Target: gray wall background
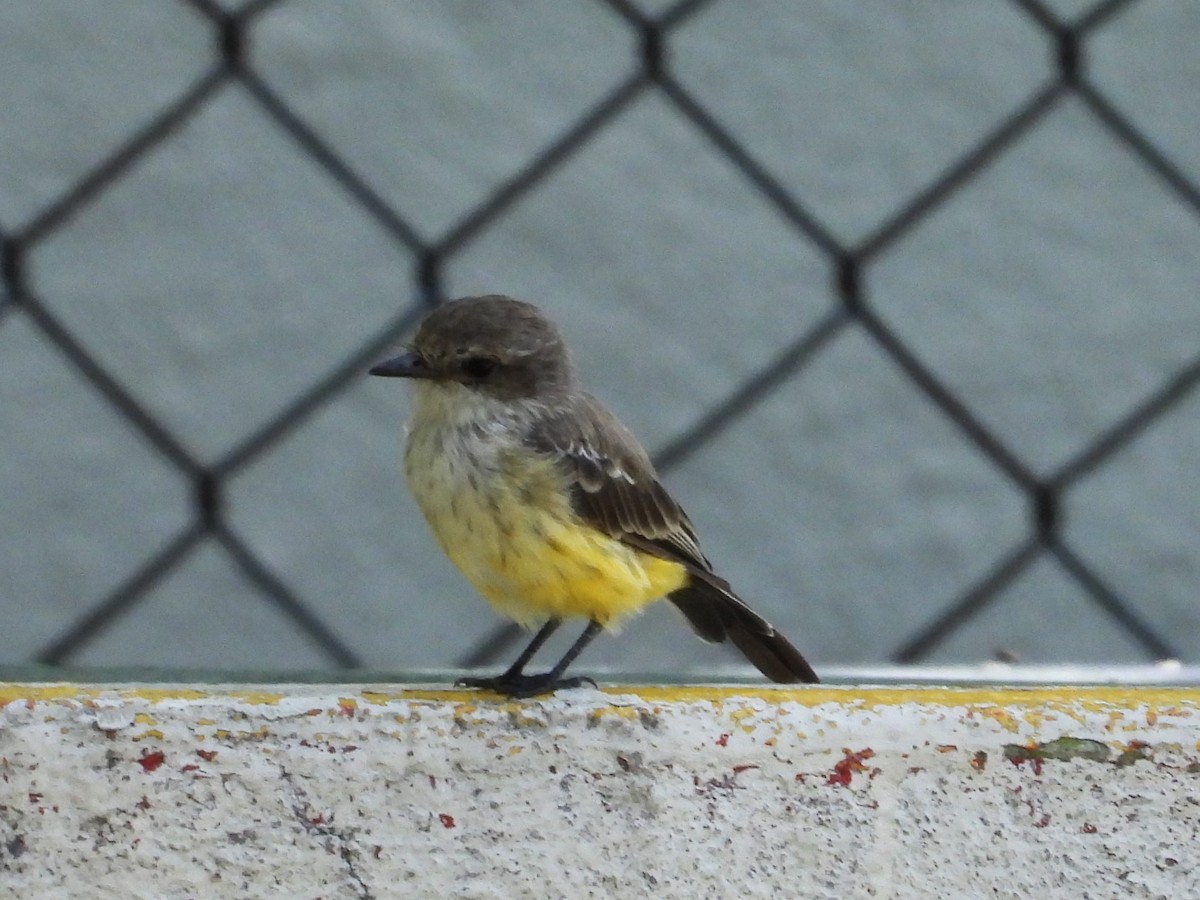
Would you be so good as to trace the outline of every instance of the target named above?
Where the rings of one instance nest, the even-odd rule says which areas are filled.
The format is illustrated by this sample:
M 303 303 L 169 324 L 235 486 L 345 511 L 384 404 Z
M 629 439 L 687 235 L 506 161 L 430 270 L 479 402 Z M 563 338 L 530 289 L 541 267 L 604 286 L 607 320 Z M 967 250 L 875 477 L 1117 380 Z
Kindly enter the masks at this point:
M 366 666 L 391 670 L 453 664 L 494 634 L 498 622 L 435 549 L 397 470 L 405 392 L 364 370 L 400 340 L 424 303 L 450 296 L 501 291 L 537 301 L 564 325 L 587 381 L 654 450 L 671 449 L 666 481 L 688 509 L 718 570 L 822 666 L 897 659 L 1129 662 L 1169 653 L 1200 659 L 1197 370 L 1200 357 L 1200 6 L 1192 2 L 733 2 L 688 3 L 516 2 L 42 0 L 4 3 L 0 47 L 0 207 L 4 286 L 0 301 L 0 582 L 4 583 L 0 664 L 42 659 L 86 665 L 307 669 L 343 662 L 291 616 L 299 602 Z M 694 640 L 661 604 L 581 663 L 649 673 L 715 668 L 735 658 Z M 1032 482 L 1064 477 L 1055 527 L 1038 538 L 1029 495 L 947 410 L 946 395 Z M 781 376 L 701 444 L 677 441 L 764 372 Z M 859 254 L 867 321 L 847 316 L 836 285 L 837 253 Z M 663 17 L 666 77 L 655 83 L 644 66 L 637 16 Z M 1065 80 L 1053 29 L 1079 36 L 1080 82 Z M 197 516 L 195 482 L 214 470 L 222 501 L 211 520 Z M 955 605 L 973 612 L 937 640 L 920 640 Z M 903 371 L 908 358 L 937 380 L 932 394 Z M 579 123 L 606 102 L 610 115 L 592 129 Z

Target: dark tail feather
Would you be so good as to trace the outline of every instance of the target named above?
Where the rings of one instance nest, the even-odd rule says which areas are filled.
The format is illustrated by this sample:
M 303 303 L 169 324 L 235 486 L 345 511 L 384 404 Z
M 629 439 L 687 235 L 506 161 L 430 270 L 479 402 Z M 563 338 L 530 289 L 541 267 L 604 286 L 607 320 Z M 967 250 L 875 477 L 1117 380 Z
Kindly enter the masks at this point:
M 763 675 L 778 683 L 818 683 L 819 678 L 797 649 L 767 621 L 758 615 L 736 596 L 723 580 L 708 573 L 701 575 L 694 573 L 691 584 L 671 594 L 668 598 L 685 616 L 698 635 L 709 642 L 723 642 L 728 638 Z

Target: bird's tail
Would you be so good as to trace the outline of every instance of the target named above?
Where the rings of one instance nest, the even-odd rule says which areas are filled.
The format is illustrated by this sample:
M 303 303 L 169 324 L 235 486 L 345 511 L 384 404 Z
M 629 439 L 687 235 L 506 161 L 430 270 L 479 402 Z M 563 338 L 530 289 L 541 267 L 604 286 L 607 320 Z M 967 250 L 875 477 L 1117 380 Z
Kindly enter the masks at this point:
M 766 677 L 777 683 L 817 683 L 820 679 L 798 650 L 768 622 L 752 610 L 736 595 L 725 581 L 712 573 L 693 571 L 690 583 L 667 597 L 682 612 L 698 635 L 709 642 L 723 642 L 728 638 L 749 661 Z

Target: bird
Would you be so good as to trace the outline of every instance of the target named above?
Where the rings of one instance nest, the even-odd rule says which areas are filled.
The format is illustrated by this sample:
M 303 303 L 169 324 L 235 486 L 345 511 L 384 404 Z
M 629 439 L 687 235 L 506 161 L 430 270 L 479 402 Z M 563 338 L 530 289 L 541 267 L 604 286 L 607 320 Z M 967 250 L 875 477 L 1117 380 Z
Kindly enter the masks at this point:
M 701 550 L 692 522 L 661 482 L 650 457 L 629 429 L 603 404 L 583 388 L 561 329 L 535 305 L 500 294 L 448 300 L 428 312 L 405 351 L 370 368 L 369 375 L 407 379 L 414 387 L 402 462 L 408 487 L 442 551 L 497 612 L 536 633 L 511 666 L 499 675 L 463 678 L 457 684 L 519 698 L 537 696 L 595 681 L 563 674 L 599 632 L 620 625 L 651 602 L 664 598 L 681 612 L 697 635 L 708 642 L 731 641 L 762 674 L 777 683 L 816 683 L 819 677 L 798 650 L 770 623 L 752 610 L 717 573 Z M 524 667 L 567 618 L 586 620 L 584 629 L 560 660 L 547 671 L 531 674 Z

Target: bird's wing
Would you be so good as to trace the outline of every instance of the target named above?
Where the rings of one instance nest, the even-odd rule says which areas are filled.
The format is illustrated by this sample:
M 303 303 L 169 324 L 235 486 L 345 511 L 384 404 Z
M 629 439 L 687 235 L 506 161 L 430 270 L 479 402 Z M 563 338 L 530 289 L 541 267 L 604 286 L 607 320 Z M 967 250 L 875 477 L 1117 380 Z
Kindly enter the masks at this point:
M 649 457 L 629 430 L 597 400 L 586 394 L 579 395 L 568 413 L 544 417 L 529 438 L 535 449 L 553 456 L 569 475 L 573 509 L 586 523 L 604 533 L 647 552 L 682 563 L 690 569 L 711 573 L 711 566 L 701 552 L 692 524 L 658 479 Z
M 748 607 L 733 591 L 726 581 L 715 574 L 700 549 L 691 521 L 659 481 L 648 455 L 629 431 L 605 407 L 589 395 L 581 393 L 563 413 L 544 416 L 528 437 L 532 448 L 552 456 L 568 473 L 573 510 L 590 526 L 637 549 L 684 565 L 695 577 L 668 597 L 684 615 L 698 635 L 709 641 L 722 642 L 728 637 L 759 670 L 778 683 L 816 682 L 818 677 L 796 648 L 768 622 Z

